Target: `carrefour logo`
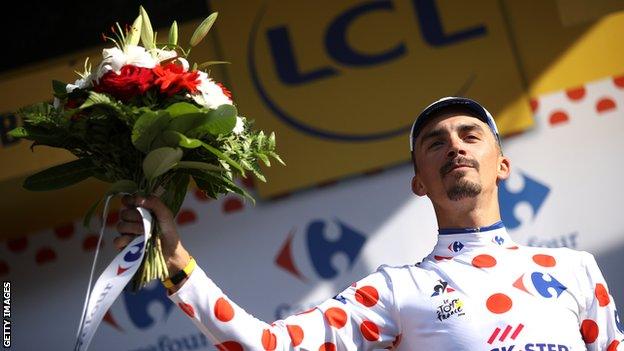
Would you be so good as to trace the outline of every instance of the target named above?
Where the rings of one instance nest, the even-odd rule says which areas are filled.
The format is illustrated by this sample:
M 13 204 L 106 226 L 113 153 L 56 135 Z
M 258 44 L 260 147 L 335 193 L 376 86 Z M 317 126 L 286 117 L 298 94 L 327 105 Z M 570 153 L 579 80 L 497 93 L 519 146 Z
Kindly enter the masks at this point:
M 127 317 L 132 325 L 136 328 L 142 330 L 150 328 L 160 320 L 165 320 L 170 313 L 173 307 L 173 303 L 167 296 L 166 290 L 160 283 L 155 281 L 135 293 L 123 291 L 123 309 L 126 313 L 126 316 L 115 313 L 109 310 L 104 317 L 104 322 L 121 332 L 125 332 L 125 328 L 119 322 Z M 160 315 L 153 315 L 149 311 L 159 311 L 160 309 L 164 312 Z M 160 308 L 153 308 L 156 306 L 160 306 Z
M 257 14 L 248 38 L 247 63 L 253 86 L 264 105 L 281 121 L 303 133 L 319 138 L 341 141 L 370 141 L 386 139 L 407 133 L 410 127 L 404 116 L 388 114 L 377 116 L 374 110 L 383 111 L 382 101 L 393 107 L 405 99 L 390 89 L 396 85 L 414 86 L 416 76 L 424 80 L 435 79 L 437 86 L 451 85 L 454 91 L 465 89 L 474 78 L 474 65 L 466 60 L 444 68 L 444 76 L 431 72 L 438 49 L 457 46 L 481 39 L 487 35 L 489 29 L 481 21 L 451 30 L 445 29 L 442 16 L 435 0 L 414 0 L 400 6 L 391 0 L 358 1 L 350 5 L 339 2 L 329 5 L 320 16 L 309 15 L 289 2 L 267 4 Z M 388 35 L 380 35 L 379 27 L 392 27 L 399 24 L 396 30 L 380 31 Z M 358 125 L 352 123 L 354 116 L 365 116 Z M 293 7 L 290 17 L 284 15 L 286 7 Z M 324 100 L 341 102 L 324 104 Z M 314 21 L 306 21 L 306 17 L 312 17 Z M 418 47 L 424 45 L 427 50 Z M 385 26 L 378 21 L 385 21 Z
M 333 240 L 328 239 L 326 231 L 330 221 L 318 219 L 308 223 L 305 230 L 305 246 L 307 253 L 308 261 L 301 259 L 305 255 L 293 254 L 293 240 L 300 238 L 295 236 L 296 230 L 291 231 L 285 241 L 277 255 L 275 261 L 276 265 L 296 277 L 304 281 L 308 280 L 297 267 L 301 265 L 309 265 L 320 279 L 331 279 L 344 272 L 338 271 L 332 264 L 333 257 L 337 255 L 345 255 L 348 261 L 348 266 L 345 270 L 351 270 L 359 255 L 366 241 L 366 236 L 356 229 L 349 225 L 338 219 L 334 219 L 332 224 L 336 225 L 338 232 L 338 237 Z
M 516 217 L 515 208 L 522 203 L 528 204 L 532 210 L 533 214 L 533 219 L 537 215 L 550 192 L 550 188 L 546 185 L 536 179 L 521 172 L 520 176 L 523 182 L 522 188 L 518 191 L 510 191 L 508 187 L 508 181 L 503 181 L 499 189 L 499 195 L 501 215 L 507 229 L 514 229 L 522 225 L 521 221 Z

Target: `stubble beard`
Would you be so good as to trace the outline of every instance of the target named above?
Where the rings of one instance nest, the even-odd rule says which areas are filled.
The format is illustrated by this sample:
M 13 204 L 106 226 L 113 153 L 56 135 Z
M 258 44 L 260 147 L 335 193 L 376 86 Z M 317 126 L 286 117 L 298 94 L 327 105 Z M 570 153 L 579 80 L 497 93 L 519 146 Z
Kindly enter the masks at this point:
M 458 201 L 467 198 L 475 198 L 482 192 L 482 188 L 481 184 L 476 182 L 470 181 L 464 178 L 464 172 L 459 172 L 456 176 L 456 181 L 451 188 L 447 190 L 447 194 L 448 198 L 452 201 Z

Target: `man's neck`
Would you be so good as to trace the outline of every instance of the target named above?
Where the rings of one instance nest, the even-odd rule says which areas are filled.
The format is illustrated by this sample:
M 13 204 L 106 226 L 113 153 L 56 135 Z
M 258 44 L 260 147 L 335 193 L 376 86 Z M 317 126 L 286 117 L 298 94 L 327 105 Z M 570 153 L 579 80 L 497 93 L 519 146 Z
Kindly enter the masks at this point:
M 489 226 L 501 220 L 499 205 L 497 200 L 492 200 L 482 197 L 461 200 L 450 202 L 447 207 L 434 204 L 435 211 L 439 228 L 473 228 Z

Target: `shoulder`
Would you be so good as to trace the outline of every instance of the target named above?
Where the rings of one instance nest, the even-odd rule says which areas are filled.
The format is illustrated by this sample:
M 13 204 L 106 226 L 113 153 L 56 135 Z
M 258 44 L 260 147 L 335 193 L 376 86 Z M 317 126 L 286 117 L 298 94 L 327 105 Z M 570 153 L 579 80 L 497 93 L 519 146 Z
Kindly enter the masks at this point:
M 537 264 L 544 267 L 565 266 L 575 267 L 584 266 L 589 262 L 593 261 L 595 262 L 594 256 L 590 253 L 586 251 L 577 250 L 565 247 L 556 248 L 520 246 L 521 251 L 531 258 L 532 261 Z

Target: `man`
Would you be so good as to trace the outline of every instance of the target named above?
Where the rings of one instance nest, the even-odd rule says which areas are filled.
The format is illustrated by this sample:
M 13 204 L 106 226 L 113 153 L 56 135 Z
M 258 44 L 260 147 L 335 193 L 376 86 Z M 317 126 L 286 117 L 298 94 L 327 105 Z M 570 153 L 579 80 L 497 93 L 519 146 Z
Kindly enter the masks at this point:
M 171 214 L 157 198 L 126 197 L 118 229 L 122 233 L 140 234 L 143 230 L 138 213 L 132 206 L 142 206 L 154 212 L 164 233 L 164 251 L 170 273 L 178 278 L 168 282 L 170 297 L 221 350 L 264 350 L 285 349 L 318 350 L 364 350 L 387 349 L 416 350 L 520 350 L 528 351 L 624 350 L 624 332 L 605 281 L 592 255 L 564 248 L 554 249 L 519 246 L 512 241 L 500 219 L 498 199 L 498 183 L 510 175 L 510 160 L 503 155 L 496 126 L 490 113 L 476 102 L 465 98 L 449 97 L 437 101 L 426 108 L 415 121 L 410 134 L 410 144 L 415 171 L 411 188 L 416 195 L 429 197 L 433 204 L 439 227 L 438 243 L 427 257 L 415 266 L 391 267 L 383 266 L 333 298 L 310 310 L 269 325 L 252 317 L 233 302 L 198 267 L 194 269 L 194 261 L 180 243 Z M 131 237 L 123 236 L 116 239 L 118 247 L 125 247 Z

